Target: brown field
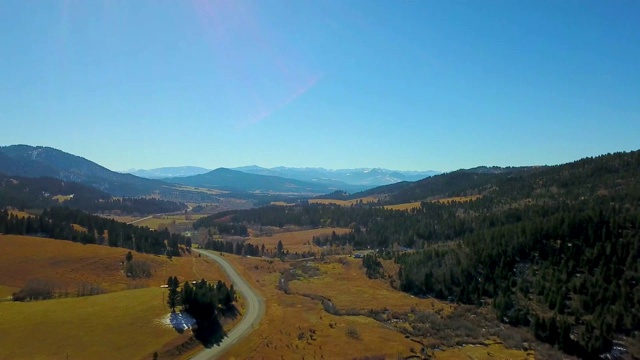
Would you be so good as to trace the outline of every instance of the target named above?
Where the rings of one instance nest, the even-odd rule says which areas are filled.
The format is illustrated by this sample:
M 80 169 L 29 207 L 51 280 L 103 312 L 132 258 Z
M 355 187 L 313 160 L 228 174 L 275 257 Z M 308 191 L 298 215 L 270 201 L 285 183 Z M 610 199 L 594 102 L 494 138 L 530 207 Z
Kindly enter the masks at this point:
M 248 240 L 249 243 L 260 246 L 264 244 L 267 250 L 272 250 L 276 248 L 278 241 L 282 241 L 284 248 L 290 252 L 290 253 L 312 251 L 320 250 L 320 249 L 311 242 L 313 236 L 330 235 L 334 231 L 338 234 L 348 233 L 351 230 L 340 228 L 320 228 L 316 229 L 290 232 L 278 233 L 265 237 L 253 237 Z
M 283 201 L 277 201 L 275 202 L 271 202 L 270 205 L 285 206 L 292 206 L 296 204 L 291 203 L 287 203 Z
M 322 199 L 309 199 L 309 203 L 316 204 L 336 204 L 342 206 L 351 206 L 356 204 L 361 201 L 364 203 L 375 202 L 379 199 L 372 197 L 363 197 L 365 198 L 361 198 L 350 200 L 344 200 Z
M 168 226 L 174 222 L 179 225 L 182 224 L 191 224 L 200 218 L 209 216 L 205 214 L 190 214 L 188 215 L 162 215 L 158 217 L 151 217 L 151 218 L 136 222 L 134 225 L 139 226 L 146 226 L 152 229 L 158 229 L 161 227 Z
M 362 260 L 343 256 L 339 262 L 334 258 L 330 261 L 315 264 L 321 272 L 319 276 L 290 281 L 290 289 L 295 293 L 308 293 L 320 295 L 330 299 L 340 309 L 376 310 L 388 307 L 396 311 L 406 312 L 414 308 L 420 310 L 441 311 L 445 313 L 451 310 L 452 306 L 432 298 L 428 299 L 420 299 L 392 288 L 387 281 L 377 281 L 367 278 L 364 271 L 361 267 Z
M 444 204 L 448 204 L 452 202 L 463 202 L 472 201 L 476 200 L 482 196 L 480 195 L 474 195 L 470 196 L 458 197 L 454 197 L 432 200 L 427 201 L 434 202 Z M 416 208 L 420 208 L 422 200 L 415 202 L 398 204 L 394 205 L 385 206 L 383 207 L 387 209 L 402 210 L 408 210 Z
M 8 286 L 0 285 L 0 300 L 6 299 L 11 297 L 13 293 L 21 289 L 17 287 L 12 287 Z
M 445 312 L 451 311 L 451 305 L 432 299 L 418 299 L 393 289 L 385 281 L 367 279 L 357 259 L 341 257 L 331 257 L 323 263 L 319 263 L 320 274 L 316 277 L 291 281 L 289 296 L 276 288 L 282 271 L 288 272 L 292 263 L 255 258 L 246 258 L 230 255 L 224 256 L 262 293 L 266 302 L 266 314 L 258 328 L 245 340 L 224 355 L 229 359 L 278 359 L 283 358 L 330 359 L 352 359 L 367 356 L 382 356 L 388 359 L 400 356 L 406 357 L 412 354 L 411 349 L 420 349 L 420 345 L 406 338 L 395 328 L 389 324 L 379 322 L 367 316 L 335 316 L 324 311 L 319 301 L 298 293 L 328 296 L 337 306 L 339 310 L 359 310 L 388 308 L 392 311 L 405 311 L 411 309 Z M 501 343 L 485 346 L 462 346 L 435 352 L 435 359 L 528 359 L 526 352 L 506 349 Z M 360 339 L 353 339 L 345 334 L 348 328 L 354 328 Z
M 29 280 L 37 278 L 52 280 L 63 289 L 68 289 L 70 293 L 74 293 L 77 285 L 83 282 L 98 284 L 108 292 L 140 287 L 157 287 L 165 283 L 168 276 L 178 276 L 180 281 L 204 278 L 208 280 L 226 279 L 225 275 L 213 261 L 205 258 L 187 256 L 174 258 L 170 261 L 166 257 L 134 253 L 134 260 L 143 260 L 151 264 L 152 278 L 134 280 L 123 276 L 121 263 L 128 250 L 96 245 L 83 245 L 69 241 L 30 237 L 3 235 L 0 238 L 0 285 L 15 288 L 22 288 Z
M 60 290 L 67 290 L 73 296 L 76 290 L 76 285 L 85 282 L 97 284 L 110 293 L 88 297 L 72 297 L 21 303 L 6 301 L 0 307 L 0 334 L 0 359 L 28 358 L 65 359 L 68 353 L 71 359 L 150 358 L 155 350 L 164 355 L 160 358 L 174 358 L 178 356 L 177 348 L 190 337 L 189 331 L 179 335 L 174 329 L 158 324 L 157 320 L 170 313 L 164 302 L 166 290 L 158 286 L 166 282 L 167 276 L 176 275 L 181 281 L 205 278 L 210 281 L 229 281 L 215 262 L 207 258 L 187 255 L 169 260 L 165 257 L 134 253 L 134 260 L 147 261 L 151 266 L 153 274 L 149 279 L 134 280 L 126 278 L 122 272 L 120 263 L 128 250 L 94 245 L 82 245 L 68 241 L 18 236 L 0 236 L 0 301 L 22 287 L 32 278 L 52 280 Z M 223 322 L 228 331 L 239 319 Z M 201 345 L 195 344 L 187 353 L 193 353 L 201 349 Z M 244 303 L 239 298 L 239 309 L 243 313 Z
M 165 290 L 158 288 L 147 288 L 88 297 L 59 299 L 33 302 L 4 302 L 0 307 L 0 334 L 0 359 L 67 359 L 95 359 L 142 358 L 159 349 L 166 343 L 178 335 L 175 330 L 161 325 L 155 322 L 169 311 L 162 300 Z
M 23 211 L 15 210 L 9 210 L 9 213 L 21 218 L 26 218 L 24 217 L 32 216 L 28 213 Z
M 409 356 L 409 349 L 416 344 L 388 327 L 364 316 L 335 316 L 325 312 L 318 301 L 298 295 L 288 295 L 276 289 L 280 272 L 289 268 L 290 263 L 256 258 L 245 258 L 225 254 L 225 256 L 255 288 L 262 292 L 266 303 L 266 314 L 259 326 L 250 336 L 225 354 L 225 359 L 271 359 L 290 358 L 325 359 L 350 359 L 367 355 L 381 355 L 387 358 L 395 358 L 399 355 Z M 345 334 L 351 327 L 359 335 L 359 339 L 353 339 Z
M 473 201 L 478 199 L 483 196 L 479 195 L 470 195 L 472 196 L 454 197 L 432 200 L 430 201 L 435 202 L 447 204 L 455 201 L 456 202 L 462 202 Z
M 419 202 L 415 202 L 399 204 L 394 205 L 384 206 L 385 209 L 400 210 L 408 210 L 416 208 L 420 208 L 421 204 L 421 201 L 417 201 Z
M 57 196 L 53 196 L 53 199 L 61 203 L 62 203 L 69 200 L 73 198 L 73 195 L 55 195 Z

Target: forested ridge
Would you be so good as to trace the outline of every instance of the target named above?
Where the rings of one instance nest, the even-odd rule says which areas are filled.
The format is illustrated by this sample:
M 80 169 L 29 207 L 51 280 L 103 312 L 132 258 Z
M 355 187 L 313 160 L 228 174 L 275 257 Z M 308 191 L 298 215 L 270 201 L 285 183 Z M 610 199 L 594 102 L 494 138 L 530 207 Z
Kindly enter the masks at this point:
M 180 256 L 179 245 L 190 245 L 190 239 L 181 235 L 169 233 L 166 229 L 157 231 L 144 227 L 140 227 L 93 215 L 88 214 L 79 210 L 65 207 L 54 207 L 44 210 L 41 214 L 24 217 L 20 217 L 6 210 L 0 211 L 0 234 L 12 234 L 21 235 L 44 236 L 60 240 L 66 240 L 88 244 L 97 244 L 125 248 L 145 253 Z M 84 228 L 78 230 L 74 225 Z
M 591 359 L 610 350 L 617 340 L 634 356 L 640 357 L 640 200 L 640 151 L 604 155 L 557 166 L 514 168 L 498 171 L 462 171 L 436 176 L 401 187 L 385 196 L 384 202 L 413 201 L 479 194 L 478 200 L 445 204 L 426 201 L 419 208 L 408 211 L 386 210 L 379 206 L 363 204 L 350 207 L 327 205 L 274 206 L 219 214 L 209 219 L 237 223 L 276 226 L 294 225 L 316 227 L 335 226 L 352 228 L 350 233 L 313 239 L 317 245 L 350 245 L 356 248 L 380 249 L 379 256 L 391 258 L 400 265 L 399 273 L 393 282 L 401 290 L 422 296 L 430 296 L 461 303 L 493 306 L 500 320 L 518 326 L 527 326 L 540 340 L 553 344 L 567 353 Z M 377 259 L 367 257 L 366 262 L 367 272 L 372 278 L 379 275 Z M 407 247 L 413 251 L 393 251 Z
M 150 198 L 114 198 L 110 195 L 92 187 L 70 181 L 66 181 L 48 177 L 30 178 L 0 174 L 0 209 L 8 206 L 22 210 L 27 209 L 42 209 L 61 205 L 94 213 L 105 213 L 118 212 L 122 214 L 133 214 L 144 215 L 175 212 L 188 208 L 185 204 L 176 202 Z M 67 196 L 62 202 L 54 197 Z

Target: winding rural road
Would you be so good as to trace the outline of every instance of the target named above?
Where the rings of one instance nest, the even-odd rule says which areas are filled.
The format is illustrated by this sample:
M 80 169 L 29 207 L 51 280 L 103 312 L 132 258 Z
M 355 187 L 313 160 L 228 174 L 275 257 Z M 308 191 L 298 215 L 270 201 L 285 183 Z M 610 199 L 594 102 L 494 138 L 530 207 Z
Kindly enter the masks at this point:
M 246 309 L 242 319 L 227 335 L 220 344 L 209 349 L 205 349 L 192 358 L 194 360 L 205 360 L 216 359 L 219 357 L 232 346 L 240 340 L 250 334 L 254 328 L 258 325 L 264 314 L 265 310 L 264 300 L 260 296 L 236 271 L 224 258 L 208 251 L 193 249 L 193 250 L 216 261 L 225 272 L 232 282 L 235 290 L 239 292 L 245 300 Z

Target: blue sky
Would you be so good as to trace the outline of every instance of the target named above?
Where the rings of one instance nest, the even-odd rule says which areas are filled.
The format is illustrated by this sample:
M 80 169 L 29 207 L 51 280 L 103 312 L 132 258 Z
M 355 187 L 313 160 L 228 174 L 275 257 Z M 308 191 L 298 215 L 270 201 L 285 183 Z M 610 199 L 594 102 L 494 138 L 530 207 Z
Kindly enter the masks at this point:
M 266 0 L 192 1 L 43 1 L 1 0 L 0 9 L 0 144 L 48 145 L 84 157 L 115 170 L 191 165 L 213 168 L 255 164 L 263 166 L 382 167 L 403 170 L 452 170 L 482 165 L 531 165 L 556 164 L 609 152 L 640 149 L 640 1 L 497 1 Z

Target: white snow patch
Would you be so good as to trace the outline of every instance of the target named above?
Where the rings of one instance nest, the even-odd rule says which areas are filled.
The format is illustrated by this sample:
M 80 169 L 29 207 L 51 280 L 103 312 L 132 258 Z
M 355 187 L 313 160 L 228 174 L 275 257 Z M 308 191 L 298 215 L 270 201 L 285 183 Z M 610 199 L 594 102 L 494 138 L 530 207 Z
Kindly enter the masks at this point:
M 192 316 L 185 312 L 173 312 L 168 314 L 157 320 L 161 324 L 168 327 L 171 327 L 180 332 L 185 330 L 190 329 L 195 325 L 196 321 Z

